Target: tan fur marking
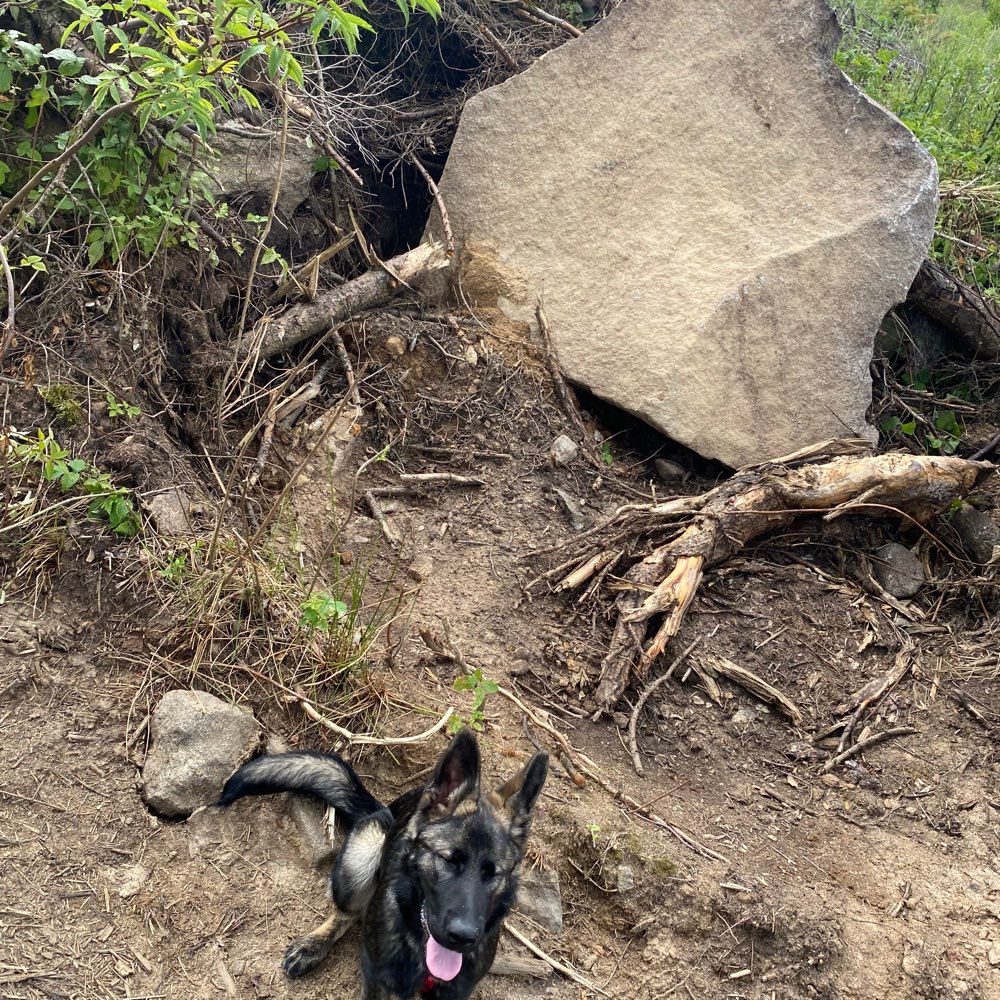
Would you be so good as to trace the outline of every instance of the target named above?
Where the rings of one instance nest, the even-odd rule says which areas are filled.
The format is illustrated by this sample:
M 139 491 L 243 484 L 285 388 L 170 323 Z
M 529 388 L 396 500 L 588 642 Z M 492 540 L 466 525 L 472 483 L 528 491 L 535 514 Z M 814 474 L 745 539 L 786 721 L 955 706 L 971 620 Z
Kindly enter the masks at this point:
M 479 804 L 477 799 L 471 798 L 465 798 L 458 803 L 452 811 L 452 815 L 457 816 L 461 816 L 472 815 L 478 811 Z

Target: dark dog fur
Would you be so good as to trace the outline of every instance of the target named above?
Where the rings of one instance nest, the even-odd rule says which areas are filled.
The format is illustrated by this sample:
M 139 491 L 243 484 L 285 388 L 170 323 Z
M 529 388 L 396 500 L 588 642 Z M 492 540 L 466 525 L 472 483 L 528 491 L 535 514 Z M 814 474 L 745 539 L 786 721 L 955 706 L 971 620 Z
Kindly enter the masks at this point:
M 228 780 L 219 803 L 224 806 L 244 796 L 289 791 L 318 797 L 334 808 L 348 832 L 330 875 L 330 893 L 336 908 L 328 920 L 288 948 L 282 965 L 289 976 L 299 976 L 315 967 L 354 920 L 362 921 L 363 1000 L 424 996 L 439 1000 L 467 1000 L 493 963 L 502 922 L 512 906 L 533 810 L 547 774 L 548 755 L 537 753 L 519 773 L 493 791 L 480 793 L 480 755 L 474 734 L 463 729 L 442 755 L 427 786 L 409 791 L 385 807 L 368 792 L 350 765 L 336 754 L 292 753 L 269 755 L 252 760 Z M 445 981 L 431 975 L 427 964 L 440 965 L 440 954 L 462 962 L 456 976 Z

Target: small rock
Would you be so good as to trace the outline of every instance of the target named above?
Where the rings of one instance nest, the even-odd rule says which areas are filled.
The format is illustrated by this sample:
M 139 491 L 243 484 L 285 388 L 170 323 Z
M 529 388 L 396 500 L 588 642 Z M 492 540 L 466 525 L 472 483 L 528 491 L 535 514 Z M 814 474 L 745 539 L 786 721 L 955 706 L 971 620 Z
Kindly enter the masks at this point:
M 551 871 L 533 870 L 522 872 L 517 895 L 517 909 L 531 919 L 553 933 L 561 933 L 563 925 L 563 918 L 560 889 L 558 875 Z
M 887 593 L 896 598 L 909 598 L 916 594 L 924 582 L 924 570 L 921 563 L 908 548 L 898 543 L 892 542 L 880 547 L 875 553 L 872 561 L 874 574 L 878 582 Z
M 199 807 L 216 803 L 227 779 L 255 750 L 260 740 L 260 728 L 251 713 L 202 691 L 178 690 L 167 693 L 152 713 L 151 728 L 152 745 L 143 767 L 143 797 L 149 807 L 159 814 L 172 817 L 185 817 Z
M 550 456 L 555 464 L 560 465 L 567 465 L 575 461 L 579 454 L 579 450 L 578 446 L 571 438 L 566 435 L 559 435 L 552 443 L 549 450 Z
M 186 494 L 178 486 L 147 499 L 145 504 L 156 525 L 157 533 L 164 536 L 176 536 L 193 534 L 190 516 L 190 501 Z
M 579 531 L 589 526 L 590 522 L 583 512 L 582 504 L 564 491 L 554 487 L 553 491 L 569 522 L 571 527 L 575 531 Z
M 753 724 L 757 721 L 757 714 L 753 707 L 749 706 L 741 706 L 733 715 L 730 720 L 733 725 L 741 729 L 745 728 Z
M 654 466 L 657 474 L 664 483 L 673 484 L 683 484 L 690 476 L 690 472 L 680 465 L 672 461 L 661 458 L 657 458 L 654 462 Z
M 384 342 L 384 346 L 389 353 L 397 357 L 402 357 L 406 351 L 406 344 L 402 337 L 395 335 L 390 335 Z
M 621 729 L 626 729 L 629 724 L 629 716 L 622 712 L 613 712 L 613 720 L 616 726 Z
M 408 568 L 408 572 L 417 582 L 425 582 L 433 572 L 433 558 L 428 554 L 424 553 L 413 558 Z
M 918 978 L 921 974 L 921 964 L 918 957 L 912 950 L 903 955 L 901 964 L 903 972 L 908 976 L 912 978 Z
M 466 361 L 470 366 L 475 367 L 478 363 L 478 353 L 473 346 L 470 345 L 465 348 L 464 356 Z
M 988 960 L 992 966 L 1000 966 L 1000 940 L 993 942 L 988 953 Z
M 1000 529 L 988 514 L 975 508 L 968 504 L 963 504 L 954 513 L 952 523 L 969 553 L 977 562 L 985 564 L 991 562 L 996 546 L 1000 546 Z
M 121 882 L 117 892 L 120 898 L 127 899 L 137 895 L 150 876 L 150 870 L 138 864 L 126 865 L 121 871 Z
M 635 888 L 635 877 L 633 868 L 629 865 L 622 864 L 617 867 L 616 885 L 619 892 L 628 892 Z

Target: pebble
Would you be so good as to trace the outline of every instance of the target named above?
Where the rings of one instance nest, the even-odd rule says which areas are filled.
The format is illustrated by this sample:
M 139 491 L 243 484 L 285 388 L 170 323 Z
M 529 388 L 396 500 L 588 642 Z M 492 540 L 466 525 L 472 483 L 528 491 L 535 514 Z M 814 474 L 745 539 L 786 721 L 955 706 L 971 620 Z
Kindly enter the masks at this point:
M 892 542 L 880 547 L 874 554 L 872 561 L 875 577 L 884 590 L 892 596 L 899 599 L 912 597 L 918 592 L 925 580 L 923 565 L 907 546 Z
M 579 447 L 571 438 L 566 435 L 559 435 L 552 443 L 549 450 L 550 456 L 555 464 L 560 465 L 567 465 L 575 461 L 579 454 Z

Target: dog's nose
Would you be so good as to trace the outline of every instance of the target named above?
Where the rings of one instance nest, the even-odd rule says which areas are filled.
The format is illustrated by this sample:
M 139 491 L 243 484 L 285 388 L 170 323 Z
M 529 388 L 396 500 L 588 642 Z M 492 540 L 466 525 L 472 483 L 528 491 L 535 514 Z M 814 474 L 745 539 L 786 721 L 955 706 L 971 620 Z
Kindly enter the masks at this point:
M 447 929 L 449 947 L 456 950 L 467 948 L 475 944 L 479 937 L 480 933 L 478 926 L 472 921 L 466 918 L 456 918 L 449 922 Z

